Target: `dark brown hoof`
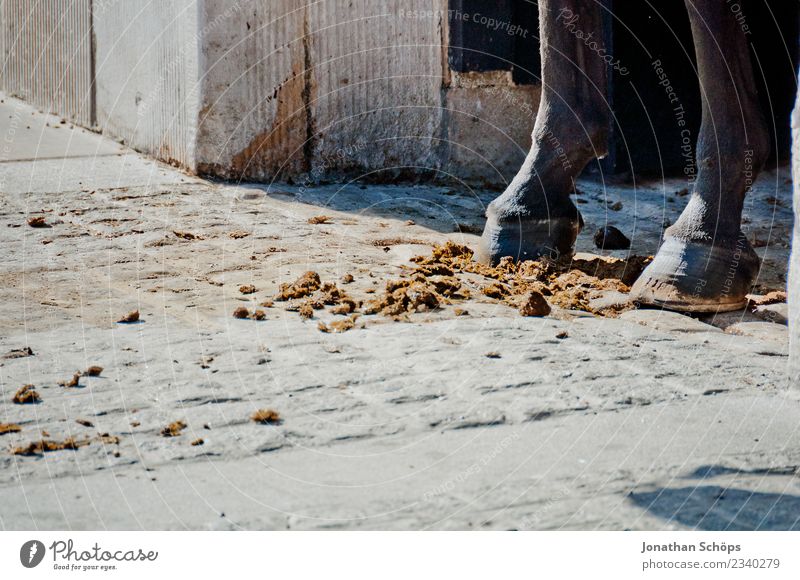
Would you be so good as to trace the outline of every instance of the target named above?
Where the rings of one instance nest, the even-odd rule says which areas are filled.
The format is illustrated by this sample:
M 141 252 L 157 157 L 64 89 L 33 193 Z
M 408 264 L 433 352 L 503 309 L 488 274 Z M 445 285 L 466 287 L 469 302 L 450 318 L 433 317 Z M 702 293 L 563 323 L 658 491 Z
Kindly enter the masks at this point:
M 736 243 L 724 246 L 682 241 L 675 238 L 666 238 L 654 260 L 647 267 L 632 287 L 631 298 L 642 305 L 658 307 L 674 311 L 711 313 L 737 310 L 745 307 L 747 303 L 746 297 L 757 277 L 760 263 L 758 257 L 745 237 L 741 235 Z
M 503 258 L 508 256 L 518 261 L 531 260 L 543 257 L 555 259 L 573 254 L 575 241 L 583 225 L 583 221 L 576 209 L 576 217 L 560 217 L 548 219 L 526 219 L 522 217 L 512 220 L 499 220 L 489 210 L 486 223 L 476 256 L 478 261 L 494 265 Z

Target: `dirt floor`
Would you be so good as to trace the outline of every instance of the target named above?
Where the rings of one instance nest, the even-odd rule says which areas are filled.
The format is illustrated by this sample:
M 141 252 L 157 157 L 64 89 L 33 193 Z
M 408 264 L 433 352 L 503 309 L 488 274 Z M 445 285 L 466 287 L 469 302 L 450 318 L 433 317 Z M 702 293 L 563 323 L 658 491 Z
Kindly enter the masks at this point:
M 493 278 L 467 264 L 421 261 L 446 241 L 474 249 L 492 192 L 424 185 L 266 185 L 209 183 L 148 160 L 120 146 L 6 99 L 0 107 L 0 134 L 14 134 L 15 144 L 0 157 L 0 389 L 0 529 L 282 529 L 291 528 L 440 529 L 800 529 L 800 399 L 787 389 L 786 304 L 777 303 L 701 318 L 632 307 L 622 286 L 602 279 L 609 260 L 654 254 L 663 228 L 677 218 L 687 199 L 680 181 L 637 183 L 592 179 L 580 182 L 575 198 L 587 224 L 577 243 L 583 278 L 569 283 L 574 302 L 555 300 L 550 283 L 542 290 L 552 309 L 547 316 L 521 316 L 520 307 L 534 289 L 506 274 Z M 792 216 L 788 169 L 765 172 L 747 200 L 744 228 L 764 262 L 756 293 L 784 289 Z M 600 252 L 593 247 L 593 233 L 601 226 L 615 225 L 633 240 L 629 251 Z M 633 262 L 615 262 L 620 280 Z M 28 403 L 11 401 L 25 384 Z M 291 285 L 309 270 L 303 286 Z

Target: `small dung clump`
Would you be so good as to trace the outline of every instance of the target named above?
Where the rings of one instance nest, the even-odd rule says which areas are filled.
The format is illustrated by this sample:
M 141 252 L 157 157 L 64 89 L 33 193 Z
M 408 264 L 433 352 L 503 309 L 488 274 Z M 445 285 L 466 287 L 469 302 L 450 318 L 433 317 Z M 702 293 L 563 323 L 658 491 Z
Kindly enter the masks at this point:
M 119 323 L 133 323 L 139 321 L 140 317 L 139 309 L 132 311 L 127 314 L 118 320 L 116 321 Z
M 204 440 L 201 438 L 197 438 L 190 443 L 192 447 L 193 446 L 199 446 L 204 445 Z
M 4 435 L 10 433 L 16 433 L 21 431 L 23 429 L 19 425 L 11 423 L 0 423 L 0 435 Z
M 1 357 L 4 359 L 13 359 L 22 358 L 30 356 L 34 356 L 34 353 L 30 347 L 27 346 L 19 349 L 13 349 Z
M 250 317 L 250 313 L 248 309 L 244 306 L 240 306 L 235 309 L 233 313 L 233 317 L 239 319 L 246 319 Z
M 181 435 L 182 430 L 186 428 L 187 424 L 180 420 L 174 422 L 169 424 L 160 431 L 161 436 L 166 437 L 175 437 Z
M 104 444 L 113 445 L 119 445 L 120 441 L 119 437 L 115 435 L 111 435 L 107 433 L 100 433 L 98 436 L 99 441 Z
M 754 296 L 749 299 L 749 307 L 751 308 L 759 306 L 763 306 L 784 303 L 787 301 L 787 295 L 785 291 L 771 291 L 764 295 L 760 296 Z
M 354 277 L 352 274 L 348 273 L 343 276 L 342 275 L 341 282 L 343 284 L 349 284 L 353 282 L 354 281 Z
M 41 216 L 36 216 L 28 219 L 27 223 L 30 227 L 37 228 L 47 228 L 51 227 L 46 221 L 45 217 Z
M 437 294 L 435 286 L 419 279 L 409 280 L 400 279 L 387 281 L 384 295 L 380 298 L 370 302 L 365 309 L 365 314 L 375 314 L 379 313 L 391 317 L 397 317 L 409 313 L 429 311 L 439 308 L 441 297 Z
M 312 225 L 327 224 L 331 223 L 331 217 L 326 215 L 320 215 L 309 218 L 307 222 Z
M 59 441 L 44 439 L 35 442 L 31 442 L 27 445 L 14 448 L 11 453 L 15 455 L 28 456 L 37 456 L 47 452 L 62 450 L 76 450 L 83 446 L 89 445 L 90 441 L 87 439 L 78 441 L 73 437 L 69 437 L 63 441 Z
M 241 230 L 234 230 L 236 231 L 232 231 L 228 234 L 230 238 L 235 239 L 239 239 L 244 238 L 250 235 L 249 232 L 248 232 Z
M 498 299 L 505 297 L 509 292 L 506 287 L 499 283 L 493 283 L 486 286 L 481 289 L 482 293 L 488 297 Z
M 299 308 L 298 312 L 301 318 L 305 319 L 309 319 L 313 318 L 314 314 L 314 310 L 312 302 L 307 300 L 302 303 Z
M 319 321 L 318 328 L 321 332 L 328 333 L 342 333 L 354 328 L 358 318 L 358 314 L 354 314 L 349 317 L 344 319 L 332 321 L 329 325 Z
M 15 404 L 33 404 L 41 401 L 41 397 L 32 384 L 27 384 L 18 389 L 12 399 Z
M 262 424 L 278 424 L 282 421 L 280 415 L 278 412 L 271 409 L 261 409 L 254 412 L 251 416 L 251 420 L 257 423 Z
M 174 230 L 173 232 L 175 236 L 181 239 L 190 240 L 203 240 L 202 236 L 197 235 L 190 232 Z
M 257 290 L 255 286 L 251 284 L 246 284 L 248 285 L 241 285 L 239 288 L 239 292 L 242 294 L 246 295 L 255 293 Z
M 292 283 L 281 284 L 279 292 L 276 296 L 274 300 L 283 301 L 304 298 L 310 295 L 321 288 L 321 281 L 319 275 L 315 272 L 309 270 Z
M 257 309 L 253 312 L 252 318 L 258 321 L 262 321 L 266 319 L 266 314 L 263 310 Z
M 62 381 L 59 383 L 61 386 L 70 388 L 75 387 L 80 387 L 79 381 L 81 374 L 80 372 L 76 372 L 71 379 L 66 381 Z
M 522 316 L 529 317 L 540 317 L 547 316 L 552 311 L 550 306 L 541 292 L 535 290 L 531 290 L 524 302 L 520 306 L 519 311 Z
M 94 425 L 91 421 L 84 419 L 79 419 L 76 419 L 76 423 L 85 427 L 90 428 L 94 427 Z
M 345 315 L 353 313 L 358 308 L 358 304 L 352 299 L 347 298 L 342 300 L 339 304 L 335 306 L 331 309 L 331 313 L 338 315 Z
M 103 370 L 103 367 L 96 365 L 92 365 L 86 370 L 85 374 L 88 376 L 95 377 L 100 376 Z

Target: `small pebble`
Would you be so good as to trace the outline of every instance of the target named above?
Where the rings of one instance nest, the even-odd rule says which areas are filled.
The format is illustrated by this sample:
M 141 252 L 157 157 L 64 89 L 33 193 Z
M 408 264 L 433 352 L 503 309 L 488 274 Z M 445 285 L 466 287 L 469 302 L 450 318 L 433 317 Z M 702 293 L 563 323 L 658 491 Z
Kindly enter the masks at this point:
M 594 236 L 594 242 L 596 247 L 600 249 L 611 250 L 630 249 L 630 239 L 626 236 L 617 228 L 613 226 L 607 226 L 599 229 Z

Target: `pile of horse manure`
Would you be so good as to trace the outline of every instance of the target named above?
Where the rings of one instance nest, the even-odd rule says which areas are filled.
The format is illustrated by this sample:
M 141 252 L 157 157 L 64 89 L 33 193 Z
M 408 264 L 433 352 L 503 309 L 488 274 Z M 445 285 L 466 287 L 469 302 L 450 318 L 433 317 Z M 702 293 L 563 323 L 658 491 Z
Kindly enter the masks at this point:
M 275 297 L 275 300 L 284 301 L 303 298 L 312 294 L 320 288 L 321 284 L 320 277 L 316 272 L 309 271 L 300 276 L 296 281 L 289 283 L 281 284 L 279 292 Z
M 448 242 L 440 246 L 435 246 L 430 256 L 418 256 L 412 259 L 418 265 L 414 273 L 463 273 L 476 274 L 488 279 L 486 284 L 481 287 L 481 293 L 490 298 L 505 302 L 519 309 L 523 316 L 544 314 L 526 314 L 526 312 L 542 312 L 552 305 L 567 309 L 584 311 L 603 316 L 617 316 L 621 311 L 632 308 L 633 304 L 606 306 L 594 308 L 591 303 L 593 299 L 609 291 L 628 293 L 632 285 L 653 257 L 632 256 L 627 259 L 597 257 L 593 259 L 579 258 L 568 258 L 557 260 L 546 258 L 516 262 L 509 257 L 501 259 L 497 265 L 492 266 L 473 261 L 473 251 L 466 246 Z M 535 296 L 536 304 L 531 304 L 531 296 Z
M 367 287 L 362 292 L 375 295 L 364 302 L 354 299 L 332 282 L 323 283 L 316 272 L 307 272 L 291 283 L 281 285 L 275 300 L 290 301 L 287 310 L 298 312 L 305 319 L 314 318 L 314 312 L 329 306 L 332 314 L 348 317 L 328 323 L 320 322 L 317 327 L 324 333 L 343 332 L 354 328 L 358 314 L 381 315 L 397 320 L 407 319 L 411 314 L 436 310 L 443 306 L 468 300 L 472 290 L 489 299 L 498 301 L 519 310 L 521 316 L 547 316 L 553 306 L 613 317 L 625 310 L 633 308 L 633 304 L 622 301 L 597 300 L 612 292 L 625 294 L 653 257 L 633 256 L 626 259 L 585 256 L 555 260 L 547 258 L 517 262 L 507 256 L 494 265 L 476 262 L 469 247 L 448 241 L 444 244 L 434 246 L 430 255 L 412 257 L 413 266 L 406 269 L 399 278 L 387 280 L 381 293 Z M 348 274 L 340 280 L 343 284 L 352 282 L 353 276 Z M 466 313 L 466 309 L 458 308 L 454 311 L 458 316 Z

